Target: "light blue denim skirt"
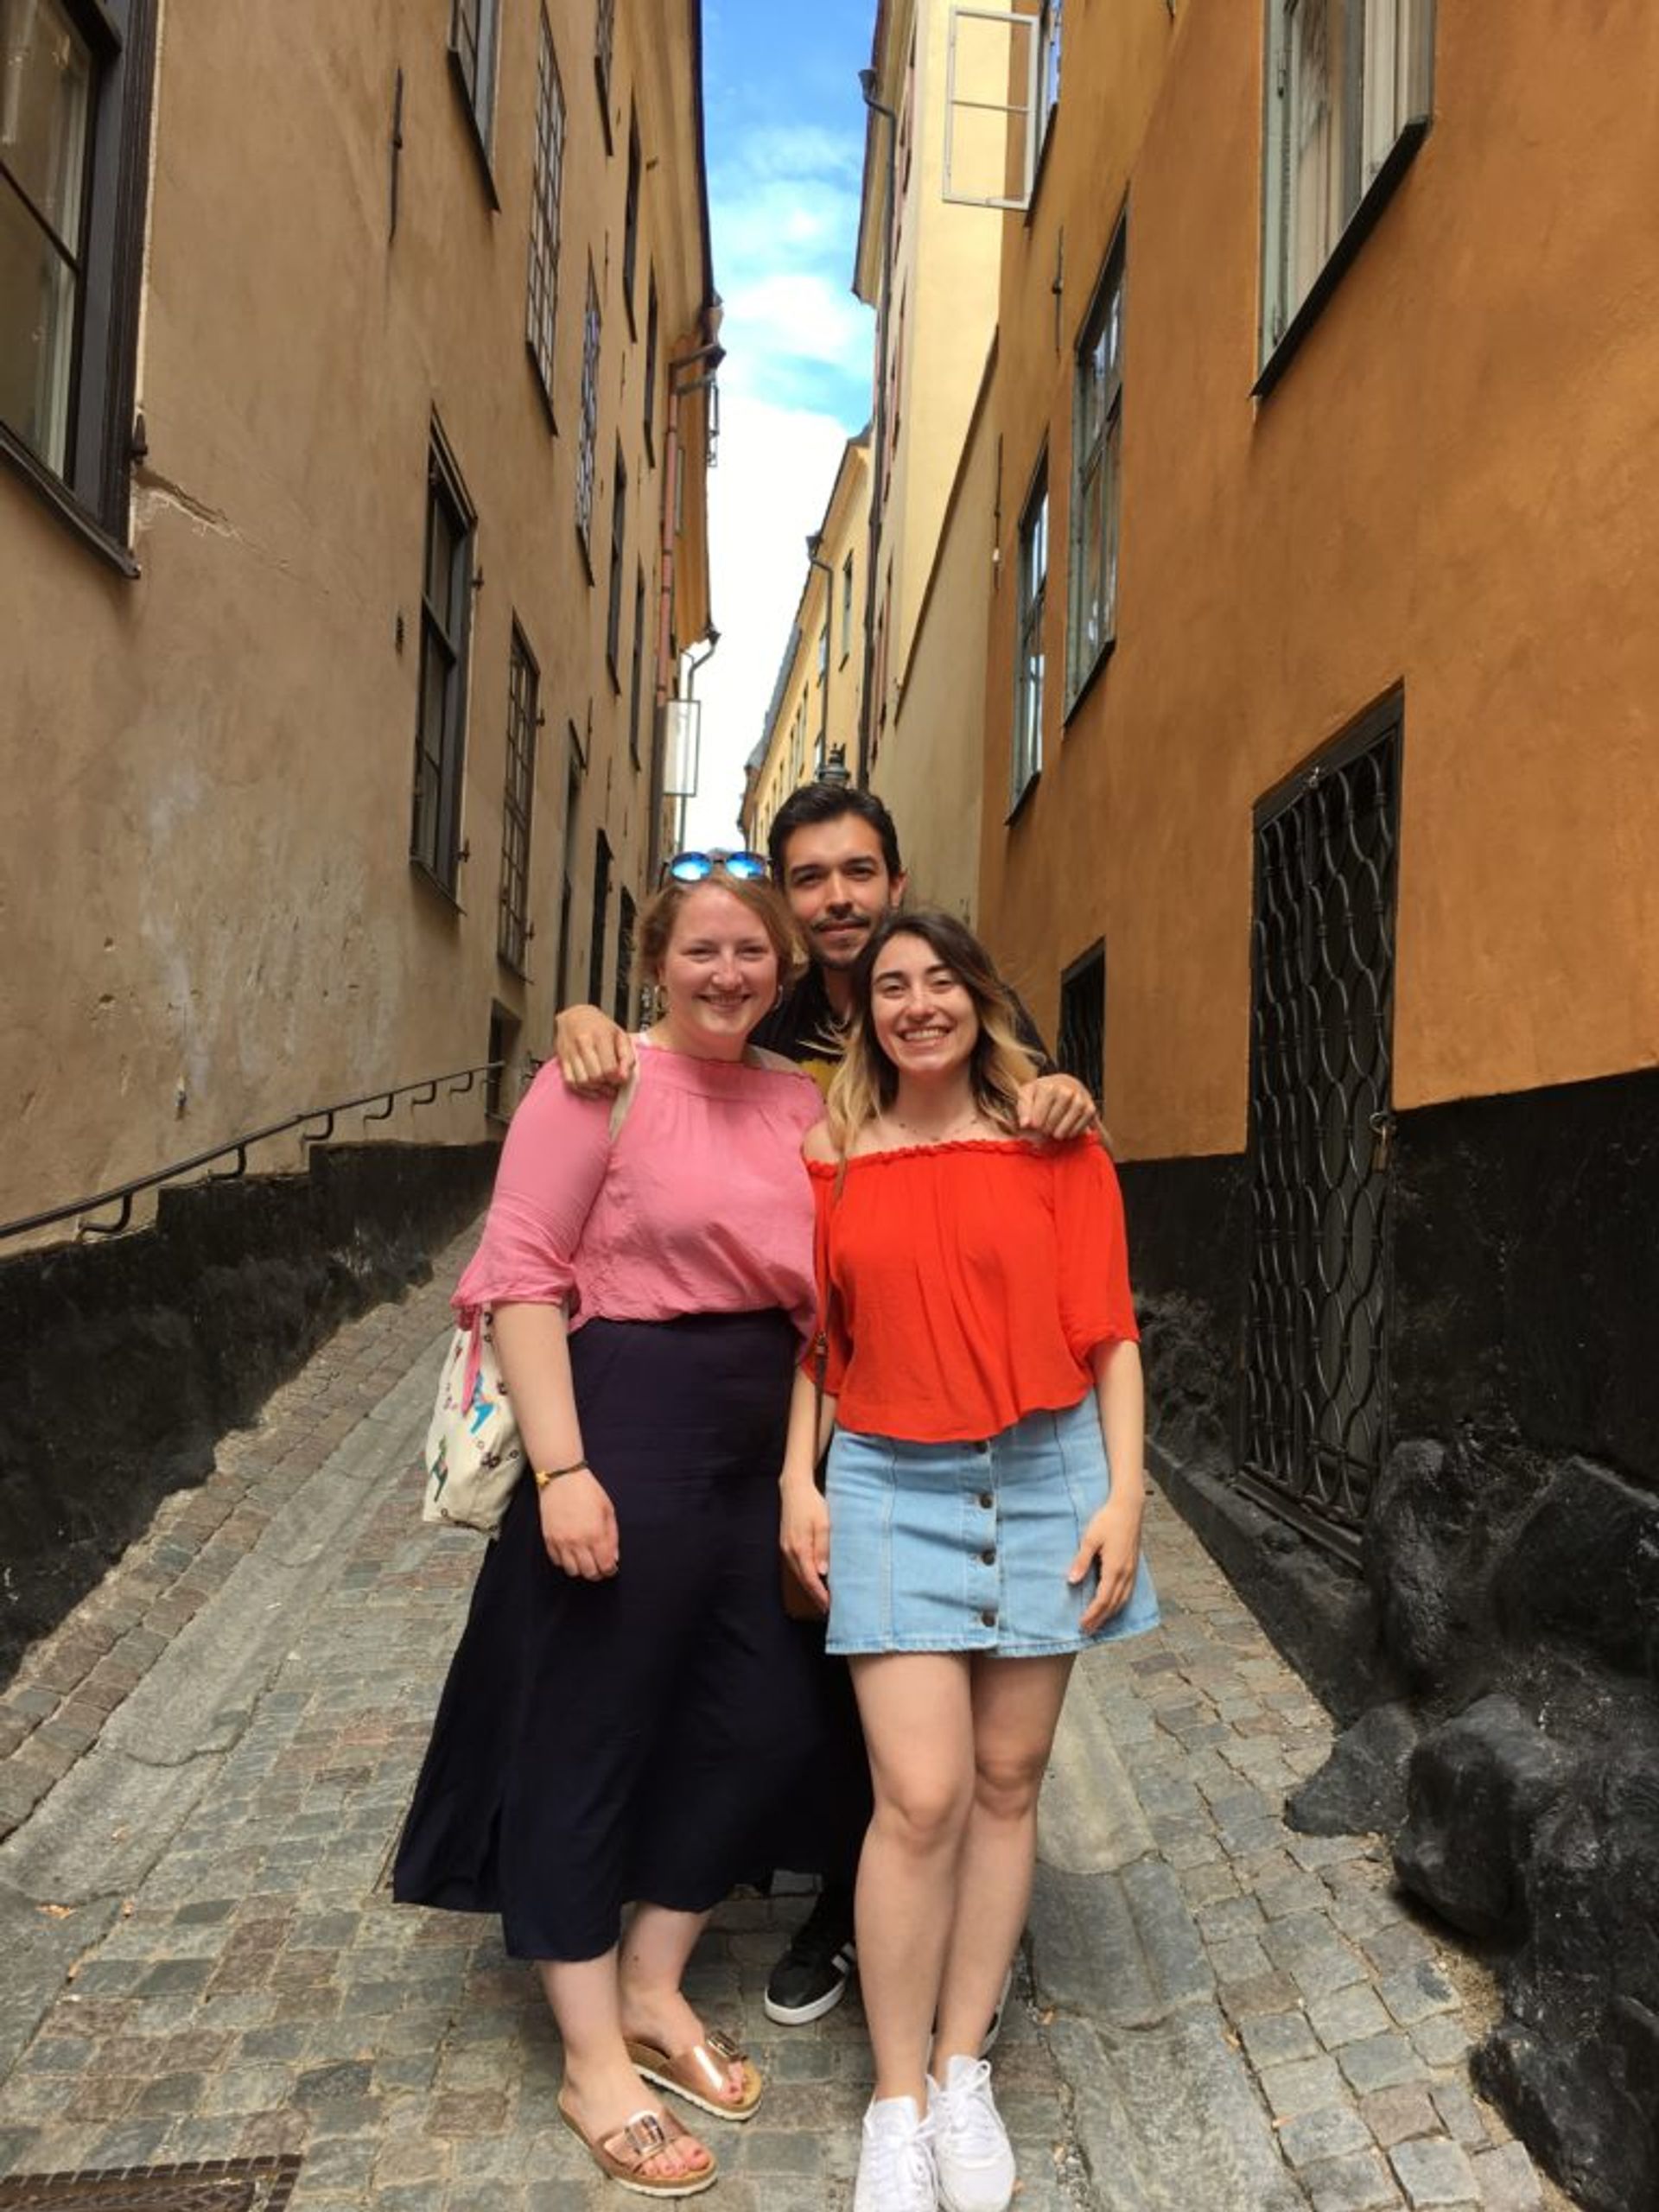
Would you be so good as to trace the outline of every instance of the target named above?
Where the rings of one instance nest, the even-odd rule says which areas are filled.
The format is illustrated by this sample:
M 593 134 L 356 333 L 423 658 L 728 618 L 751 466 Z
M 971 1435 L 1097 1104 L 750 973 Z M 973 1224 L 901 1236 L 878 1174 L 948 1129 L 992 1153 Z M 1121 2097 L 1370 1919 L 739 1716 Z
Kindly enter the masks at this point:
M 1033 1413 L 987 1441 L 920 1444 L 837 1429 L 830 1451 L 826 1484 L 830 1524 L 829 1652 L 848 1656 L 901 1651 L 994 1651 L 1003 1656 L 1051 1656 L 1147 1631 L 1159 1624 L 1159 1606 L 1144 1555 L 1128 1602 L 1090 1636 L 1083 1635 L 1079 1622 L 1095 1591 L 1092 1573 L 1074 1587 L 1065 1580 L 1088 1522 L 1109 1495 L 1110 1477 L 1093 1394 L 1069 1409 Z

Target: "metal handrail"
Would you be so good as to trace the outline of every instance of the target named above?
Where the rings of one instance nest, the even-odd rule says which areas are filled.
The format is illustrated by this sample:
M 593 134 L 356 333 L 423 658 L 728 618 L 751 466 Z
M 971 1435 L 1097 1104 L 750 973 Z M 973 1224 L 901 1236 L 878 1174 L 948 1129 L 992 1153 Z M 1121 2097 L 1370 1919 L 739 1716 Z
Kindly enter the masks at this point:
M 217 1160 L 235 1157 L 235 1166 L 207 1175 L 207 1181 L 237 1180 L 245 1173 L 249 1147 L 298 1128 L 301 1144 L 309 1145 L 331 1139 L 338 1115 L 372 1106 L 378 1110 L 364 1114 L 365 1121 L 389 1120 L 397 1098 L 423 1093 L 411 1101 L 416 1108 L 435 1102 L 440 1084 L 449 1086 L 447 1095 L 463 1096 L 473 1090 L 477 1077 L 501 1071 L 506 1063 L 496 1060 L 302 1111 L 119 1185 L 17 1220 L 0 1224 L 0 1240 L 79 1217 L 109 1205 L 118 1205 L 119 1211 L 111 1222 L 78 1222 L 77 1236 L 112 1236 L 122 1232 L 130 1223 L 133 1198 L 139 1193 L 206 1167 Z

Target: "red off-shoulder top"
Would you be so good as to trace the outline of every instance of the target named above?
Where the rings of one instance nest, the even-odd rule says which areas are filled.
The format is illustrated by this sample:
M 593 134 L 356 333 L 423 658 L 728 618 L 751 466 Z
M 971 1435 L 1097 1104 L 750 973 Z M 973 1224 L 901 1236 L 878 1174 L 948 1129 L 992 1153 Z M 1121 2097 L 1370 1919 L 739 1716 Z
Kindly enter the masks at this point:
M 1071 1408 L 1094 1385 L 1090 1356 L 1103 1342 L 1139 1339 L 1130 1294 L 1122 1196 L 1110 1157 L 1092 1135 L 1056 1146 L 1013 1140 L 960 1141 L 855 1156 L 844 1166 L 812 1161 L 821 1326 L 828 1325 L 825 1391 L 838 1399 L 837 1421 L 848 1430 L 925 1442 L 988 1439 L 1033 1411 Z

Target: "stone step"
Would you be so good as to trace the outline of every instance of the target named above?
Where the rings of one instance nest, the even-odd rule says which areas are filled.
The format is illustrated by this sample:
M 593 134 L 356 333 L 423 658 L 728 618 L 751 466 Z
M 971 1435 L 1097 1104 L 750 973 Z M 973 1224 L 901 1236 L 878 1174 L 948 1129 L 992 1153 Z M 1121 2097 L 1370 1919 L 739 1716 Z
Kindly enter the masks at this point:
M 1283 2162 L 1268 2111 L 1216 2000 L 1214 1977 L 1197 1924 L 1155 1843 L 1133 1783 L 1117 1753 L 1102 1689 L 1113 1675 L 1104 1657 L 1081 1660 L 1074 1675 L 1041 1806 L 1038 1872 L 1028 1925 L 1033 1995 L 1060 2071 L 1072 2090 L 1071 2130 L 1100 2212 L 1306 2212 L 1309 2199 Z

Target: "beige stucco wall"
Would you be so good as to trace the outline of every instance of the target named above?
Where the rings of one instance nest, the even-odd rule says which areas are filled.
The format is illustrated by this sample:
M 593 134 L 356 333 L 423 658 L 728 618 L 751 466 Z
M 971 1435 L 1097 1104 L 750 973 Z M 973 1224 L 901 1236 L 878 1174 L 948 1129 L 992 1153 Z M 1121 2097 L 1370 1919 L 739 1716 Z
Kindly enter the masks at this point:
M 892 464 L 874 579 L 874 606 L 886 625 L 886 649 L 877 658 L 872 760 L 899 738 L 896 724 L 900 680 L 910 656 L 995 318 L 1001 218 L 991 211 L 946 203 L 943 198 L 949 0 L 903 0 L 883 16 L 875 55 L 882 99 L 898 112 L 912 149 L 906 182 L 900 157 L 895 192 L 891 315 L 882 315 L 889 350 L 898 350 L 897 404 L 886 426 Z M 872 135 L 880 154 L 867 162 L 865 207 L 855 289 L 880 304 L 887 124 L 878 119 Z M 1001 85 L 969 79 L 958 90 L 1002 97 Z M 913 31 L 916 67 L 907 92 L 907 70 Z
M 1103 934 L 1107 943 L 1107 1114 L 1120 1145 L 1141 1156 L 1238 1149 L 1246 1131 L 1253 803 L 1394 684 L 1405 687 L 1394 1094 L 1401 1107 L 1592 1077 L 1659 1063 L 1658 635 L 1647 607 L 1659 524 L 1659 244 L 1630 214 L 1650 200 L 1659 16 L 1633 6 L 1603 11 L 1568 42 L 1546 0 L 1437 10 L 1433 127 L 1278 385 L 1253 402 L 1260 255 L 1262 10 L 1191 0 L 1170 27 L 1159 10 L 1068 11 L 1062 110 L 1030 225 L 1009 225 L 995 407 L 1012 481 L 1051 443 L 1050 706 L 1042 782 L 1012 828 L 988 809 L 982 842 L 982 923 L 1049 1023 L 1064 963 Z M 1071 342 L 1127 193 L 1128 225 L 1121 583 L 1116 651 L 1061 732 Z M 1007 789 L 1014 607 L 1006 590 L 991 620 L 986 781 Z M 1054 353 L 1051 287 L 1058 231 L 1065 230 L 1065 350 Z M 1003 500 L 1002 570 L 1012 572 L 1018 498 Z
M 520 1049 L 547 1050 L 553 1007 L 569 728 L 584 746 L 569 975 L 585 993 L 594 836 L 603 826 L 615 851 L 614 882 L 644 891 L 651 725 L 635 768 L 625 734 L 637 561 L 644 559 L 654 632 L 665 441 L 660 395 L 655 466 L 645 453 L 642 399 L 647 270 L 654 265 L 662 303 L 661 385 L 670 348 L 696 344 L 704 264 L 690 8 L 620 5 L 611 85 L 614 152 L 602 140 L 589 5 L 550 0 L 567 110 L 554 435 L 524 345 L 538 6 L 504 0 L 492 168 L 501 208 L 493 210 L 445 48 L 446 16 L 407 0 L 291 18 L 248 0 L 168 0 L 159 63 L 139 395 L 149 448 L 133 498 L 134 583 L 105 568 L 15 479 L 0 474 L 0 628 L 9 642 L 0 740 L 7 781 L 0 1011 L 0 1218 L 138 1173 L 305 1105 L 485 1059 L 494 1001 L 523 1022 Z M 435 410 L 479 516 L 458 908 L 408 862 L 429 425 Z M 510 629 L 515 615 L 540 664 L 542 710 L 531 863 L 529 980 L 496 960 Z M 604 312 L 591 584 L 578 554 L 573 505 L 587 267 L 591 254 Z M 613 468 L 620 435 L 630 481 L 620 694 L 604 665 Z M 677 629 L 683 645 L 707 622 L 700 435 L 694 422 Z M 633 336 L 620 296 L 629 96 L 638 97 L 645 160 Z M 478 1093 L 384 1123 L 376 1134 L 470 1139 L 484 1128 Z M 387 242 L 394 74 L 405 73 L 397 232 Z
M 993 363 L 988 359 L 939 536 L 934 568 L 925 588 L 907 662 L 900 674 L 895 718 L 877 756 L 872 784 L 894 815 L 913 899 L 945 907 L 971 923 L 977 911 L 985 700 L 982 676 L 996 575 L 993 563 L 998 455 L 995 423 L 988 405 Z

